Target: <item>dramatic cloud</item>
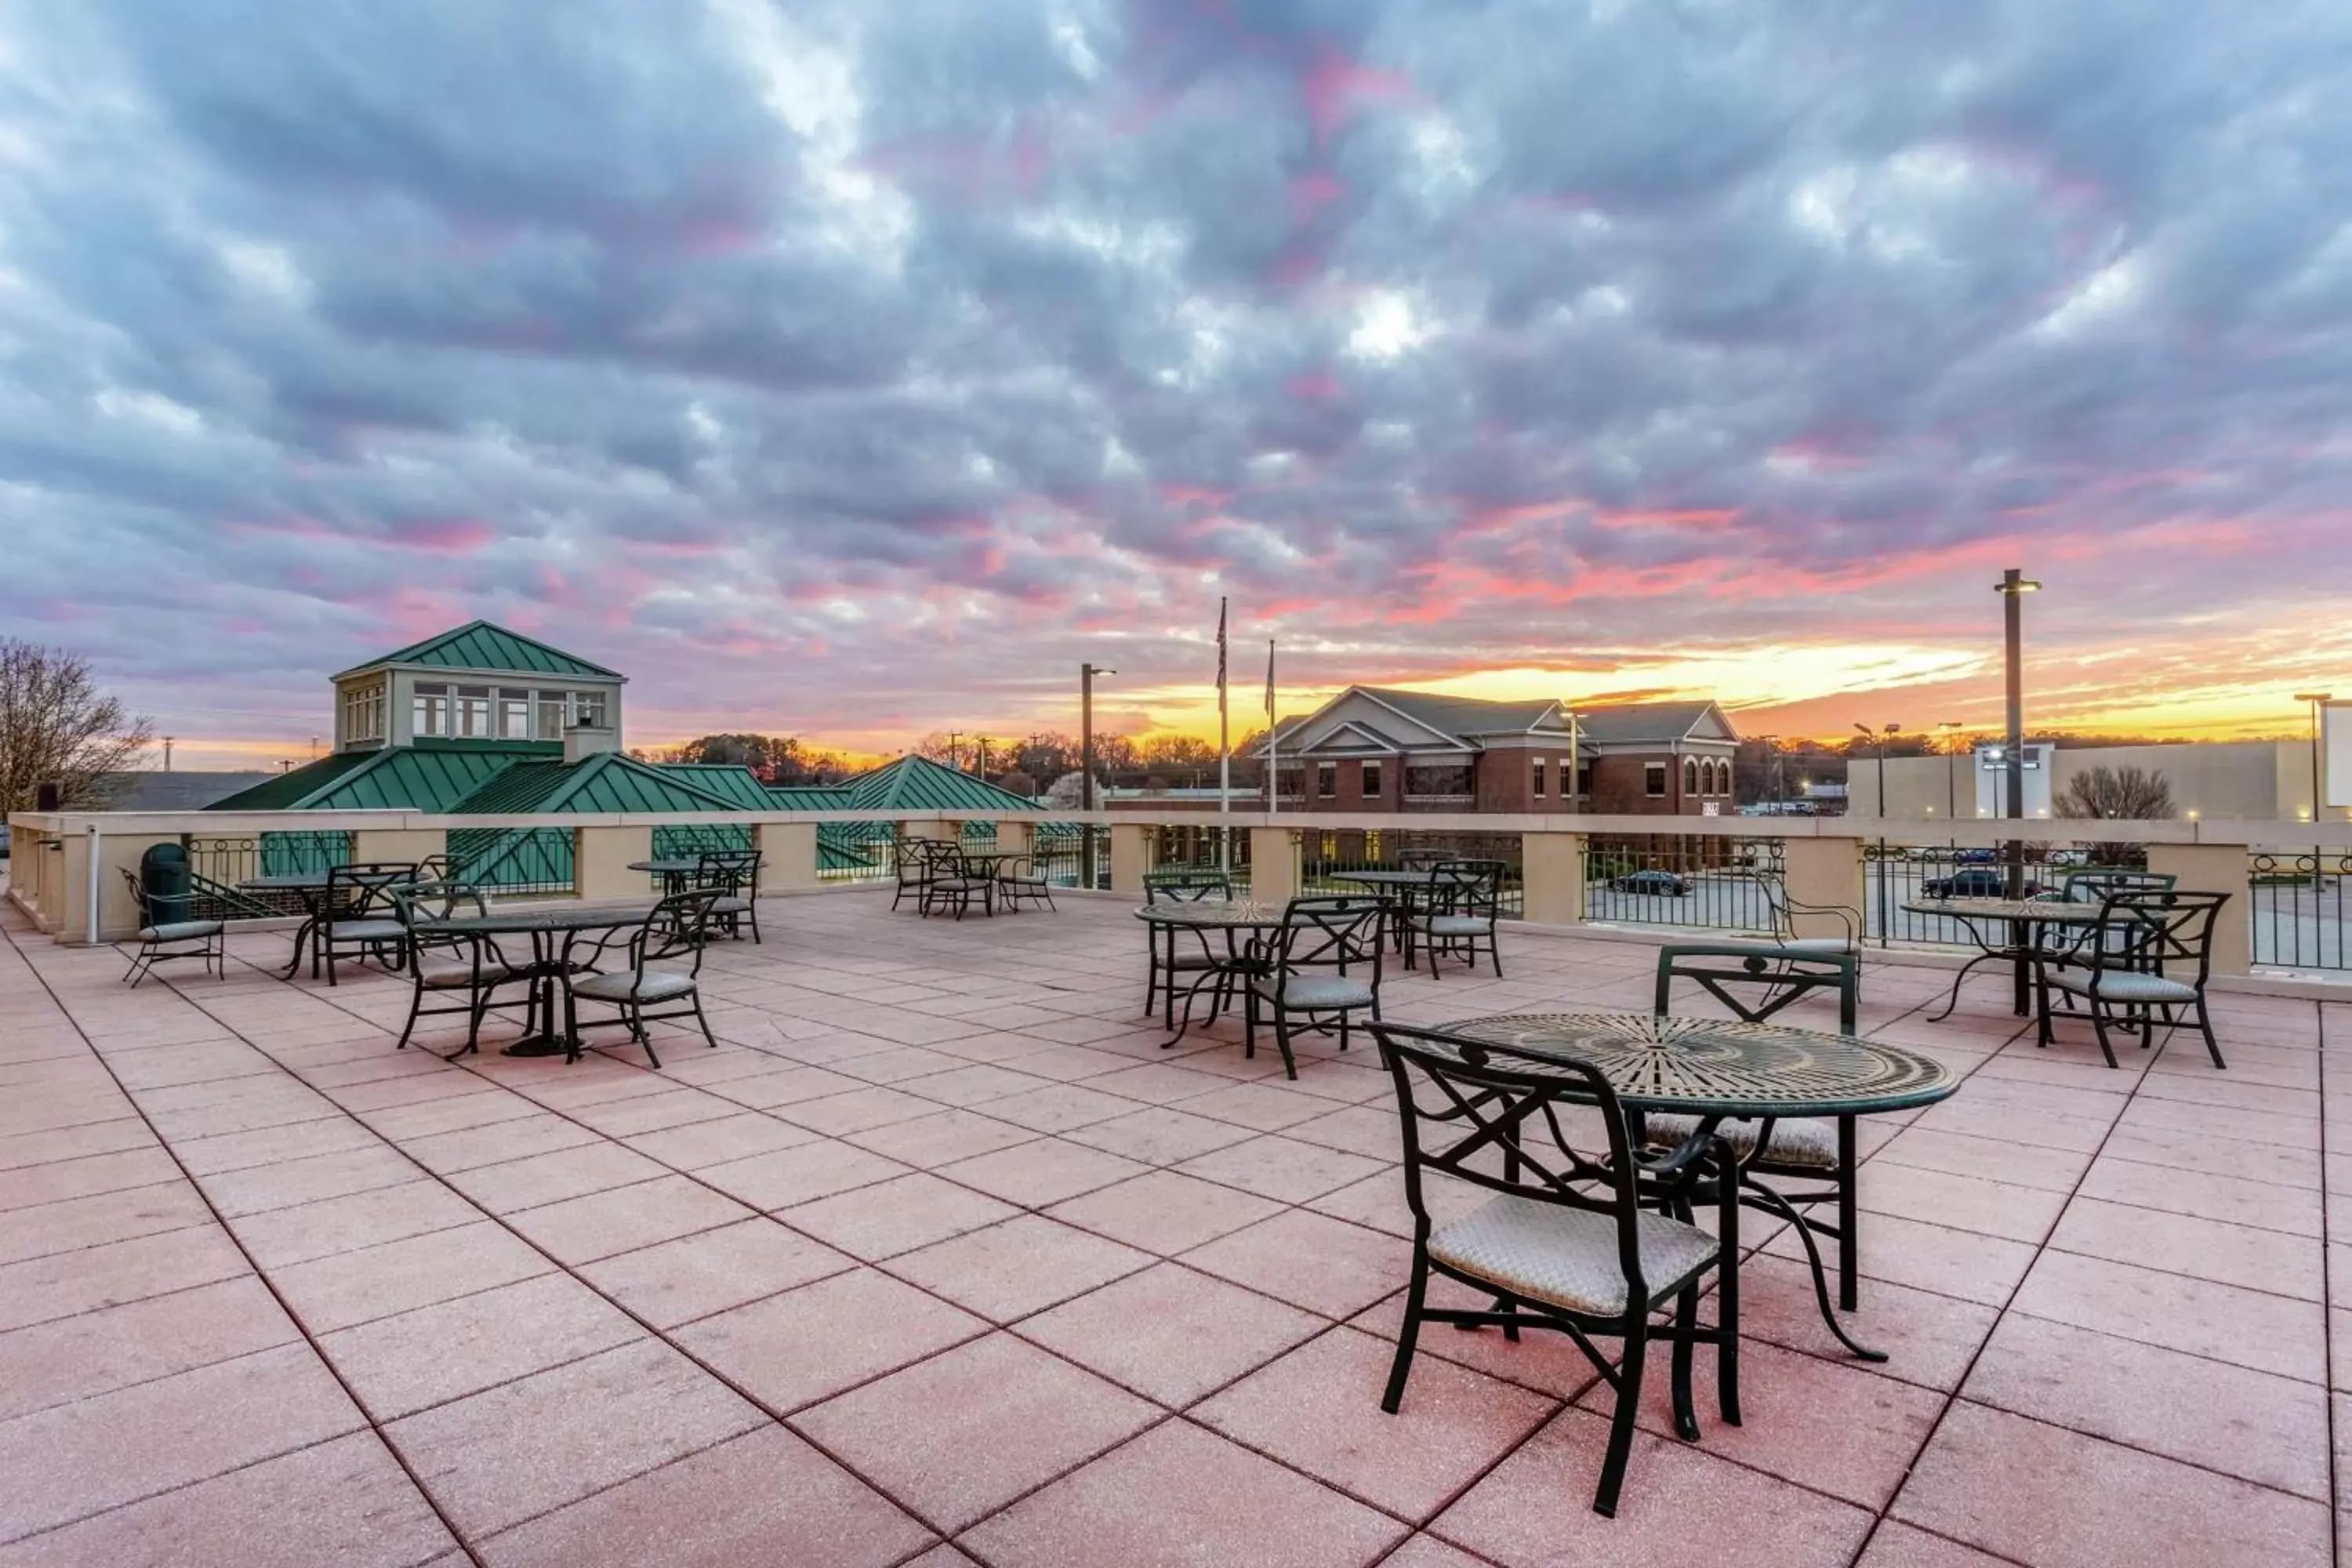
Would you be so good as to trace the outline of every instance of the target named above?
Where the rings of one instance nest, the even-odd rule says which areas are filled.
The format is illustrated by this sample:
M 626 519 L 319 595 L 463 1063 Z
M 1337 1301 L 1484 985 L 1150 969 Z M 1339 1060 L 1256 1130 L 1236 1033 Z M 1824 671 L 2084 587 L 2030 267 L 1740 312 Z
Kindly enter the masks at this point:
M 2267 716 L 2297 678 L 2352 658 L 2352 11 L 2298 0 L 2230 8 L 2114 0 L 1914 6 L 1528 0 L 706 0 L 113 3 L 0 19 L 0 625 L 78 647 L 184 735 L 290 737 L 326 721 L 322 673 L 453 621 L 488 615 L 628 670 L 642 736 L 760 724 L 881 747 L 927 728 L 1066 724 L 1077 661 L 1116 664 L 1125 720 L 1196 724 L 1217 596 L 1231 595 L 1245 647 L 1279 635 L 1288 689 L 1412 679 L 1577 697 L 1662 687 L 1784 706 L 1758 727 L 1990 716 L 1994 575 L 2022 563 L 2051 586 L 2033 608 L 2041 711 L 2161 727 Z

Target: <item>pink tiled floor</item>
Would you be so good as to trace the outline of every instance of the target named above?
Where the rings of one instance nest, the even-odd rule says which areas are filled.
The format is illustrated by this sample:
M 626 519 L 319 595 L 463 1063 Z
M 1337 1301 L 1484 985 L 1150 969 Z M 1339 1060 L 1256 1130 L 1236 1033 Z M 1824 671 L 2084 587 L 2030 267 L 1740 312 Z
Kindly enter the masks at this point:
M 706 976 L 719 1049 L 667 1038 L 663 1072 L 622 1048 L 578 1063 L 394 1052 L 405 983 L 359 972 L 336 988 L 276 980 L 284 933 L 239 936 L 226 982 L 180 975 L 126 993 L 117 958 L 0 931 L 0 1563 L 72 1563 L 1288 1564 L 1413 1568 L 1745 1561 L 1846 1565 L 2326 1563 L 2334 1558 L 2352 1393 L 2352 1216 L 2327 1048 L 2352 1042 L 2352 1006 L 2233 994 L 2220 1001 L 2226 1077 L 2191 1046 L 2104 1068 L 2084 1040 L 2035 1051 L 1989 977 L 1948 1024 L 1927 1025 L 1944 977 L 1893 965 L 1867 972 L 1864 1028 L 1937 1053 L 1969 1079 L 1952 1102 L 1866 1129 L 1864 1335 L 1894 1352 L 1882 1369 L 1843 1360 L 1819 1323 L 1789 1237 L 1758 1226 L 1747 1268 L 1746 1426 L 1716 1423 L 1703 1352 L 1700 1441 L 1675 1440 L 1658 1380 L 1614 1522 L 1588 1511 L 1611 1396 L 1561 1340 L 1432 1331 L 1399 1416 L 1376 1409 L 1409 1253 L 1384 1082 L 1370 1054 L 1311 1046 L 1295 1085 L 1221 1026 L 1169 1052 L 1138 1008 L 1141 935 L 1121 905 L 1072 899 L 1058 914 L 927 923 L 855 892 L 775 904 L 765 945 L 715 949 Z M 1522 1008 L 1643 1006 L 1646 947 L 1520 934 L 1506 941 L 1510 979 L 1391 975 L 1388 1013 L 1420 1022 Z

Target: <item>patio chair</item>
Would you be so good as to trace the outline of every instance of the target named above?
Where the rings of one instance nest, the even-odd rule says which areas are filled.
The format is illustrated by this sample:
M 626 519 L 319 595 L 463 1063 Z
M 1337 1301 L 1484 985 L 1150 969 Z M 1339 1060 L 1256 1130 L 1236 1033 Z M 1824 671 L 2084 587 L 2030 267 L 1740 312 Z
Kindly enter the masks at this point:
M 760 944 L 757 902 L 761 855 L 758 849 L 704 851 L 700 856 L 693 884 L 695 889 L 713 891 L 719 895 L 709 906 L 711 923 L 733 940 L 739 940 L 747 921 L 755 945 Z
M 579 1032 L 589 1027 L 626 1026 L 655 1068 L 661 1067 L 646 1024 L 691 1017 L 713 1049 L 717 1045 L 700 1004 L 698 978 L 710 921 L 709 906 L 719 896 L 711 889 L 698 889 L 665 898 L 638 922 L 610 929 L 592 938 L 583 932 L 566 943 L 563 952 L 565 1029 L 572 1043 L 567 1062 L 580 1058 Z M 576 1005 L 585 1000 L 615 1007 L 615 1016 L 582 1022 Z M 614 956 L 620 966 L 606 970 L 604 961 Z M 665 1004 L 681 1004 L 664 1011 L 652 1010 Z
M 435 931 L 436 924 L 455 915 L 484 916 L 489 911 L 480 890 L 444 881 L 412 884 L 389 889 L 389 895 L 405 934 L 405 965 L 412 981 L 411 1006 L 395 1047 L 406 1047 L 420 1017 L 462 1014 L 469 1017 L 465 1052 L 478 1049 L 480 1027 L 488 1012 L 529 1003 L 529 996 L 499 1002 L 495 994 L 500 986 L 530 984 L 529 968 L 510 965 L 490 938 Z
M 894 841 L 893 859 L 897 885 L 891 907 L 895 911 L 910 890 L 916 896 L 918 913 L 923 913 L 928 890 L 937 872 L 933 852 L 936 841 L 919 837 L 900 837 Z
M 1427 886 L 1417 889 L 1400 913 L 1405 933 L 1404 960 L 1407 969 L 1415 968 L 1418 951 L 1427 951 L 1432 979 L 1439 977 L 1442 955 L 1459 954 L 1475 972 L 1479 948 L 1484 943 L 1496 978 L 1502 978 L 1497 941 L 1502 885 L 1507 868 L 1503 861 L 1492 859 L 1445 859 L 1432 868 Z
M 337 984 L 336 963 L 339 956 L 367 957 L 396 970 L 403 962 L 407 931 L 391 898 L 392 889 L 419 882 L 419 868 L 416 862 L 368 862 L 330 867 L 320 922 L 312 939 L 313 971 L 322 958 L 329 985 Z
M 1017 911 L 1024 904 L 1045 907 L 1051 912 L 1058 912 L 1053 900 L 1050 881 L 1039 858 L 1033 852 L 1004 860 L 998 866 L 996 892 L 1008 911 Z
M 1736 1156 L 1749 1205 L 1785 1215 L 1789 1208 L 1805 1209 L 1811 1231 L 1835 1237 L 1839 1244 L 1839 1302 L 1845 1311 L 1857 1309 L 1859 1286 L 1858 1166 L 1854 1117 L 1727 1119 L 1717 1130 Z M 1653 1012 L 1669 1015 L 1675 981 L 1691 981 L 1742 1021 L 1762 1023 L 1816 990 L 1835 992 L 1839 1008 L 1839 1032 L 1851 1035 L 1856 1029 L 1859 960 L 1855 955 L 1759 950 L 1755 943 L 1667 945 L 1659 951 Z M 1645 1117 L 1644 1139 L 1653 1150 L 1676 1149 L 1697 1131 L 1697 1119 L 1679 1114 Z M 1817 1184 L 1793 1190 L 1764 1186 L 1752 1177 L 1770 1177 Z M 1834 1204 L 1835 1224 L 1811 1220 L 1813 1207 Z
M 995 911 L 996 880 L 989 866 L 968 861 L 959 843 L 940 843 L 932 851 L 934 869 L 919 904 L 919 912 L 928 915 L 951 909 L 960 922 L 977 897 L 984 915 L 992 916 Z
M 1298 897 L 1286 905 L 1282 926 L 1265 939 L 1253 939 L 1244 957 L 1245 1058 L 1254 1058 L 1259 1016 L 1269 1014 L 1287 1078 L 1297 1078 L 1292 1037 L 1298 1032 L 1337 1032 L 1340 1050 L 1349 1048 L 1351 1014 L 1363 1009 L 1377 1022 L 1387 900 L 1360 895 Z
M 2177 889 L 2177 875 L 2120 868 L 2068 871 L 2063 878 L 2056 898 L 2063 902 L 2097 904 L 2111 894 L 2119 892 L 2161 898 Z M 2042 951 L 2036 958 L 2056 969 L 2084 966 L 2088 950 L 2115 942 L 2119 937 L 2104 924 L 2047 923 L 2038 930 Z M 2072 996 L 2062 992 L 2059 999 L 2071 1013 Z
M 2217 1069 L 2227 1069 L 2211 1026 L 2206 997 L 2216 917 L 2231 895 L 2220 892 L 2124 890 L 2110 892 L 2102 900 L 2096 941 L 2086 940 L 2063 959 L 2036 956 L 2035 986 L 2038 1043 L 2046 1047 L 2053 1039 L 2052 994 L 2084 1002 L 2107 1066 L 2118 1066 L 2109 1035 L 2116 1026 L 2137 1031 L 2145 1049 L 2160 1024 L 2168 1032 L 2193 1020 Z
M 1717 1346 L 1717 1403 L 1724 1421 L 1738 1425 L 1738 1209 L 1728 1150 L 1719 1137 L 1695 1143 L 1668 1163 L 1638 1163 L 1619 1099 L 1601 1071 L 1579 1060 L 1533 1057 L 1439 1032 L 1377 1023 L 1370 1026 L 1391 1075 L 1402 1124 L 1406 1198 L 1413 1221 L 1413 1255 L 1404 1313 L 1381 1408 L 1392 1415 L 1401 1408 L 1423 1323 L 1502 1327 L 1513 1341 L 1524 1326 L 1565 1331 L 1615 1392 L 1612 1420 L 1592 1508 L 1613 1517 L 1640 1411 L 1648 1346 L 1654 1338 L 1670 1342 L 1673 1408 L 1685 1437 L 1697 1435 L 1691 1384 L 1695 1345 Z M 1462 1217 L 1433 1224 L 1423 1186 L 1431 1174 L 1495 1194 Z M 1433 1273 L 1496 1296 L 1481 1311 L 1429 1308 L 1425 1294 Z M 1714 1325 L 1696 1321 L 1701 1289 L 1710 1270 L 1717 1274 Z M 1715 1198 L 1717 1235 L 1693 1224 L 1692 1198 Z M 1682 1195 L 1666 1214 L 1646 1203 L 1661 1183 L 1675 1183 Z M 1614 1363 L 1591 1342 L 1598 1336 L 1623 1342 Z M 1671 1322 L 1653 1323 L 1653 1315 L 1672 1306 Z
M 1767 874 L 1755 879 L 1765 900 L 1772 923 L 1772 945 L 1786 951 L 1809 953 L 1859 954 L 1862 922 L 1861 912 L 1848 906 L 1811 904 L 1790 898 L 1782 877 Z M 1798 936 L 1795 930 L 1799 918 L 1834 920 L 1843 930 L 1840 935 Z
M 225 921 L 196 918 L 194 892 L 165 892 L 147 888 L 137 872 L 126 866 L 120 868 L 140 914 L 139 948 L 123 977 L 133 989 L 158 963 L 193 958 L 202 962 L 206 971 L 225 979 Z
M 1164 1026 L 1173 1030 L 1176 977 L 1223 973 L 1216 1000 L 1220 1009 L 1230 993 L 1231 977 L 1238 959 L 1230 932 L 1224 934 L 1221 952 L 1210 931 L 1150 925 L 1145 1010 L 1148 1016 L 1157 997 L 1162 1005 Z M 1233 899 L 1235 893 L 1230 876 L 1221 871 L 1186 869 L 1147 873 L 1144 887 L 1147 904 Z

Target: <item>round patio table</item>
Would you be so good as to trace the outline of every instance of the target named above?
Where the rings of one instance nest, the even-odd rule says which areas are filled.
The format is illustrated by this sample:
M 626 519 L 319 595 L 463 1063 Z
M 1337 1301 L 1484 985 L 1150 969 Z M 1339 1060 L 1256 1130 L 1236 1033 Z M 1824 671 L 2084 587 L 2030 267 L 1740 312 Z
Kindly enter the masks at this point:
M 1918 1051 L 1883 1042 L 1781 1026 L 1684 1016 L 1612 1014 L 1499 1015 L 1442 1026 L 1444 1032 L 1508 1047 L 1530 1057 L 1570 1058 L 1601 1070 L 1628 1111 L 1688 1115 L 1697 1119 L 1693 1139 L 1708 1138 L 1724 1118 L 1852 1117 L 1911 1110 L 1945 1100 L 1957 1090 L 1959 1081 L 1943 1063 Z M 1862 1359 L 1884 1362 L 1886 1353 L 1861 1346 L 1846 1332 L 1832 1307 L 1820 1252 L 1802 1212 L 1754 1175 L 1742 1173 L 1741 1184 L 1763 1195 L 1765 1205 L 1792 1223 L 1809 1256 L 1822 1319 L 1842 1343 Z
M 698 857 L 695 858 L 657 858 L 627 863 L 626 868 L 660 877 L 663 880 L 665 897 L 686 890 L 685 880 L 699 872 L 701 862 Z
M 1327 873 L 1327 880 L 1353 883 L 1376 888 L 1398 887 L 1404 888 L 1427 888 L 1433 881 L 1433 871 L 1399 868 L 1377 868 Z
M 1959 922 L 1979 952 L 1957 974 L 1945 1009 L 1926 1021 L 1940 1022 L 1955 1012 L 1963 981 L 1978 964 L 2006 960 L 2015 965 L 2014 1014 L 2022 1017 L 2029 1013 L 2028 969 L 2041 950 L 2042 928 L 2049 925 L 2086 926 L 2102 924 L 2102 905 L 2053 899 L 1958 898 L 1910 900 L 1900 906 L 1905 912 L 1950 919 Z M 1982 928 L 1988 924 L 2007 929 L 2006 941 L 1989 939 Z
M 1132 910 L 1134 917 L 1150 926 L 1150 940 L 1157 942 L 1163 931 L 1169 933 L 1171 962 L 1174 931 L 1187 929 L 1205 934 L 1219 931 L 1226 934 L 1227 952 L 1222 966 L 1202 972 L 1186 991 L 1182 1017 L 1162 1048 L 1171 1047 L 1183 1038 L 1192 1022 L 1192 1005 L 1203 988 L 1216 987 L 1220 999 L 1209 1016 L 1215 1018 L 1240 963 L 1231 945 L 1235 933 L 1281 929 L 1286 915 L 1283 906 L 1249 900 L 1206 899 L 1164 900 L 1147 904 Z
M 536 1014 L 543 1026 L 503 1048 L 502 1055 L 525 1058 L 557 1056 L 576 1057 L 580 1049 L 579 1037 L 557 1026 L 556 991 L 566 972 L 554 949 L 555 939 L 587 931 L 604 931 L 643 922 L 651 911 L 647 909 L 559 907 L 447 918 L 432 922 L 433 931 L 486 938 L 529 935 L 533 942 L 532 958 L 526 971 L 532 988 L 527 1016 Z M 470 1042 L 452 1058 L 478 1048 Z
M 318 978 L 317 929 L 325 918 L 324 900 L 329 889 L 329 874 L 323 871 L 265 874 L 240 880 L 236 886 L 239 891 L 294 893 L 303 904 L 304 917 L 296 932 L 291 960 L 280 977 L 290 980 L 300 968 L 306 942 L 312 949 L 312 979 Z

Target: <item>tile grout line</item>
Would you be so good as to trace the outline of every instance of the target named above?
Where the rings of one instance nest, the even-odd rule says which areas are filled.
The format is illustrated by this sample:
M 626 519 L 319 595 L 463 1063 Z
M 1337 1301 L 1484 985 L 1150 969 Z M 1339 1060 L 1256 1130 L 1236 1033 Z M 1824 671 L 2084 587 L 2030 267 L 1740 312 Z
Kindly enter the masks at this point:
M 451 1539 L 477 1568 L 482 1568 L 482 1561 L 396 1446 L 392 1441 L 337 1366 L 325 1352 L 301 1320 L 227 1222 L 222 1218 L 211 1198 L 131 1094 L 105 1056 L 74 1019 L 72 1012 L 46 976 L 24 956 L 13 929 L 0 928 L 0 938 L 28 972 L 98 1060 L 138 1116 L 146 1123 L 149 1132 L 164 1150 L 212 1217 L 214 1224 L 243 1259 L 255 1279 L 268 1290 L 279 1310 L 283 1312 L 316 1361 L 333 1379 L 349 1404 L 398 1468 Z M 166 989 L 184 1004 L 188 1000 L 166 981 Z M 98 1518 L 121 1505 L 116 1505 L 82 1517 Z M 52 1529 L 67 1528 L 61 1524 Z

